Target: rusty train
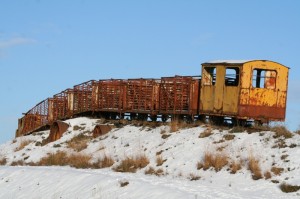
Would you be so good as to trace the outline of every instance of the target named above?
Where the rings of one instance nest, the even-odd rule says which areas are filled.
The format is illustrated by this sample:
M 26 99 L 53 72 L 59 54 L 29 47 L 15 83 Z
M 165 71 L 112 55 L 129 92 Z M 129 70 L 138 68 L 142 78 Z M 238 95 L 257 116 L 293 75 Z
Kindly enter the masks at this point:
M 126 117 L 133 119 L 156 121 L 159 117 L 161 121 L 165 121 L 169 118 L 183 119 L 189 121 L 208 119 L 216 124 L 222 123 L 224 119 L 229 119 L 232 123 L 244 124 L 248 121 L 255 121 L 261 124 L 273 121 L 285 121 L 289 68 L 274 61 L 262 60 L 218 60 L 203 63 L 201 75 L 197 76 L 183 76 L 163 77 L 159 79 L 118 79 L 92 80 L 76 85 L 71 89 L 67 89 L 51 97 L 44 100 L 25 113 L 23 117 L 18 120 L 18 128 L 16 132 L 16 136 L 26 135 L 41 129 L 49 128 L 52 123 L 59 120 L 64 120 L 83 115 L 92 115 L 98 117 L 104 117 L 108 119 L 120 119 Z

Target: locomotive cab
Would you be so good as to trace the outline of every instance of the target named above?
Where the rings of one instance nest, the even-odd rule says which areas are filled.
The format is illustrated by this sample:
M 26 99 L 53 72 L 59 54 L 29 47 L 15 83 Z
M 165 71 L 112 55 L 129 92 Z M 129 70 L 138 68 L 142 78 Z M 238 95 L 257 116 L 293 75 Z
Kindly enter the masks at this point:
M 233 119 L 233 121 L 241 121 L 254 120 L 263 123 L 271 121 L 284 121 L 285 117 L 288 79 L 288 72 L 289 68 L 285 66 L 275 62 L 263 60 L 238 61 L 236 60 L 221 60 L 217 61 L 207 62 L 202 64 L 202 77 L 201 86 L 200 109 L 200 114 L 204 115 L 208 115 L 214 120 L 223 121 L 223 117 L 229 117 Z

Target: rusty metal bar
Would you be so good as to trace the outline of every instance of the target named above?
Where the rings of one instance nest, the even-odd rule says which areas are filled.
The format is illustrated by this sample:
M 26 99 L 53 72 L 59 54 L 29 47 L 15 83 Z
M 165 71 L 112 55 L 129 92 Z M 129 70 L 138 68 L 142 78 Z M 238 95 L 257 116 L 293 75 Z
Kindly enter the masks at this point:
M 174 77 L 162 77 L 161 81 L 160 90 L 160 106 L 159 111 L 163 114 L 196 114 L 198 109 L 197 104 L 198 99 L 199 95 L 199 84 L 200 78 L 195 76 L 176 76 Z
M 69 100 L 72 98 L 69 94 L 69 99 L 68 103 L 71 110 L 72 108 L 73 114 L 74 114 L 86 112 L 94 110 L 93 109 L 93 105 L 95 101 L 95 97 L 93 95 L 93 90 L 95 90 L 97 83 L 98 82 L 94 80 L 90 80 L 90 81 L 85 82 L 74 86 L 73 93 L 73 100 Z M 69 103 L 73 103 L 73 107 L 71 104 Z
M 126 80 L 114 79 L 111 79 L 107 80 L 101 80 L 95 85 L 94 83 L 94 90 L 96 90 L 96 96 L 94 97 L 97 101 L 93 103 L 94 109 L 94 110 L 99 111 L 101 111 L 122 112 L 124 108 L 125 98 L 126 97 L 125 86 Z
M 127 112 L 142 113 L 157 114 L 158 110 L 159 90 L 159 82 L 161 81 L 154 79 L 129 79 L 126 85 L 127 85 L 126 94 L 126 108 L 125 108 Z

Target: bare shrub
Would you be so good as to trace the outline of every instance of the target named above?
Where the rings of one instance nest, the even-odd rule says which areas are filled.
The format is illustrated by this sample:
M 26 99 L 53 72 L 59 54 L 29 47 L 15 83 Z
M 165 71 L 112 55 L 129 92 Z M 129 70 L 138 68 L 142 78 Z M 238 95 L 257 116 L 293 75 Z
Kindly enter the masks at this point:
M 85 127 L 81 127 L 77 125 L 76 124 L 73 128 L 74 131 L 83 130 L 85 129 Z
M 261 169 L 259 164 L 259 160 L 257 159 L 252 155 L 250 155 L 248 159 L 248 169 L 251 171 L 252 175 L 252 179 L 257 180 L 262 178 L 262 174 Z
M 145 174 L 148 175 L 154 175 L 159 176 L 164 175 L 164 172 L 162 168 L 161 170 L 161 168 L 156 170 L 152 167 L 149 167 L 146 171 L 145 169 Z
M 225 166 L 228 164 L 228 159 L 227 155 L 223 153 L 219 153 L 213 154 L 209 152 L 206 152 L 205 154 L 202 162 L 198 162 L 197 165 L 197 169 L 199 169 L 204 168 L 202 169 L 206 170 L 212 167 L 216 170 L 214 171 L 219 171 Z
M 230 131 L 232 133 L 241 133 L 245 131 L 246 129 L 244 127 L 238 126 L 233 127 Z
M 31 141 L 33 140 L 21 140 L 20 144 L 19 145 L 15 150 L 15 152 L 19 151 L 23 149 L 28 145 L 33 142 Z
M 4 157 L 2 158 L 0 158 L 0 165 L 6 165 L 7 161 L 8 160 Z
M 272 167 L 271 170 L 271 172 L 275 174 L 276 175 L 281 175 L 281 173 L 285 170 L 283 168 L 277 167 Z
M 87 143 L 92 139 L 92 137 L 84 135 L 85 134 L 80 134 L 74 137 L 69 141 L 67 142 L 67 146 L 68 148 L 72 148 L 74 150 L 78 152 L 84 150 L 82 149 L 86 149 L 88 145 Z
M 72 167 L 85 169 L 86 168 L 90 168 L 92 167 L 90 163 L 91 157 L 90 155 L 84 154 L 73 154 L 67 157 L 67 164 L 71 166 Z
M 270 171 L 266 171 L 264 174 L 265 179 L 269 179 L 273 176 L 272 175 Z
M 119 182 L 121 187 L 125 187 L 125 186 L 129 185 L 129 182 L 127 181 L 121 181 Z
M 179 121 L 177 120 L 172 120 L 169 125 L 170 125 L 170 130 L 171 132 L 175 132 L 179 130 Z
M 300 190 L 300 186 L 292 185 L 290 185 L 284 182 L 285 183 L 283 183 L 279 186 L 282 192 L 288 193 L 293 192 L 298 192 L 296 191 Z
M 234 174 L 242 168 L 242 166 L 241 161 L 237 162 L 239 161 L 234 161 L 230 164 L 230 168 L 231 172 L 230 173 Z
M 157 166 L 161 166 L 166 160 L 165 161 L 161 155 L 160 155 L 156 157 L 156 160 Z
M 190 181 L 196 181 L 200 179 L 202 177 L 195 175 L 197 174 L 191 173 L 189 177 Z
M 24 160 L 17 160 L 19 161 L 14 161 L 9 165 L 14 166 L 21 166 L 25 165 L 25 164 Z
M 138 169 L 146 167 L 149 163 L 149 159 L 144 155 L 139 155 L 135 157 L 128 157 L 123 160 L 122 161 L 114 170 L 118 172 L 130 172 L 134 173 Z
M 283 136 L 283 137 L 287 139 L 287 138 L 291 138 L 293 135 L 285 126 L 281 125 L 282 126 L 278 125 L 280 126 L 275 126 L 270 129 L 271 131 L 275 132 L 275 135 L 272 137 L 277 138 Z
M 203 138 L 208 137 L 211 135 L 212 135 L 212 130 L 209 126 L 209 128 L 207 128 L 204 132 L 200 133 L 199 138 Z
M 227 134 L 223 136 L 224 139 L 228 141 L 229 140 L 233 140 L 235 137 L 235 135 L 231 134 Z
M 101 159 L 97 159 L 99 160 L 95 163 L 93 165 L 94 168 L 104 168 L 111 167 L 115 162 L 112 157 L 108 156 L 105 153 L 105 156 Z
M 54 166 L 52 165 L 59 166 L 64 166 L 68 165 L 72 167 L 79 168 L 90 168 L 92 167 L 90 163 L 89 162 L 91 158 L 91 156 L 90 155 L 82 154 L 73 154 L 68 156 L 66 153 L 67 152 L 59 151 L 57 153 L 53 153 L 43 158 L 37 163 L 36 162 L 36 166 Z
M 54 165 L 59 166 L 64 166 L 68 164 L 67 160 L 67 156 L 66 152 L 60 151 L 59 151 L 55 153 L 48 154 L 48 156 L 42 158 L 37 164 L 37 166 L 50 166 Z

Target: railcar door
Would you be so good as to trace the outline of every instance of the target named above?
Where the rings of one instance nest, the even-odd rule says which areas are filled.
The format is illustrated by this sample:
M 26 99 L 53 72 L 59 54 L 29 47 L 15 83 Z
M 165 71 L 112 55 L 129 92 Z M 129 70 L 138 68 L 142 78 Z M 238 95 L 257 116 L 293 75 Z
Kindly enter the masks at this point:
M 240 75 L 240 71 L 239 67 L 231 67 L 233 66 L 228 67 L 221 65 L 215 65 L 213 66 L 204 66 L 202 70 L 202 80 L 201 95 L 200 108 L 201 112 L 210 114 L 225 115 L 233 115 L 237 113 L 239 87 Z

